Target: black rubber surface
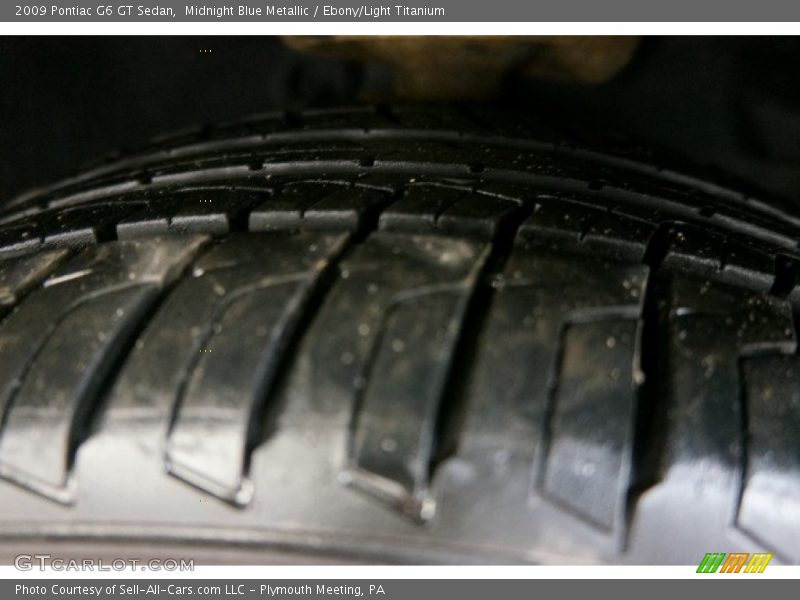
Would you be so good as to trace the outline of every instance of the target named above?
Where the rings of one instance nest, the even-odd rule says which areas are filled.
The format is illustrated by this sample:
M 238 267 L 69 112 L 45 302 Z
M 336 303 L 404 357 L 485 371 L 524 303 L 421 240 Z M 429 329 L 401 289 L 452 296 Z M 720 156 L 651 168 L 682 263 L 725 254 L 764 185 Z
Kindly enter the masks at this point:
M 0 542 L 25 544 L 70 541 L 199 543 L 205 547 L 274 550 L 367 562 L 697 563 L 708 551 L 768 551 L 780 562 L 800 561 L 800 376 L 795 321 L 799 219 L 776 204 L 667 170 L 643 153 L 636 159 L 569 146 L 556 136 L 492 116 L 383 109 L 278 115 L 159 141 L 139 154 L 105 163 L 69 181 L 16 199 L 0 218 Z

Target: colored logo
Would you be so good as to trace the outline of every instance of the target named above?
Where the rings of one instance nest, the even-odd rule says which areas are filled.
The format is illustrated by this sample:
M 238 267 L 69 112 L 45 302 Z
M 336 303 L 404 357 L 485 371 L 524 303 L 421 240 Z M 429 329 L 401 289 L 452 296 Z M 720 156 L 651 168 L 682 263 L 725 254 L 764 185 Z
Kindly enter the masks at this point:
M 700 563 L 697 569 L 696 573 L 763 573 L 774 555 L 770 553 L 707 553 Z

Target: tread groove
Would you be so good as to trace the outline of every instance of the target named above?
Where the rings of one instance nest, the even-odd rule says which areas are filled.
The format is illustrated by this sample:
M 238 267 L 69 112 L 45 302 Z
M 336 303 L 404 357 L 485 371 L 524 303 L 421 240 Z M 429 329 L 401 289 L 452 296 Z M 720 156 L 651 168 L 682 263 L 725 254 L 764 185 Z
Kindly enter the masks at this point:
M 534 206 L 530 204 L 526 206 L 519 206 L 499 224 L 491 244 L 491 251 L 478 278 L 478 282 L 467 305 L 459 336 L 456 342 L 450 369 L 442 394 L 442 399 L 436 420 L 435 437 L 437 444 L 432 454 L 430 467 L 431 477 L 435 476 L 437 468 L 449 457 L 456 453 L 458 444 L 458 434 L 463 418 L 464 389 L 467 383 L 463 373 L 472 371 L 471 367 L 474 363 L 476 349 L 484 330 L 495 287 L 502 284 L 501 277 L 512 250 L 514 240 L 520 226 L 532 213 Z
M 674 229 L 668 224 L 657 227 L 649 240 L 642 261 L 649 269 L 649 276 L 643 299 L 641 343 L 641 368 L 644 379 L 639 389 L 635 413 L 631 475 L 631 484 L 627 495 L 625 516 L 626 534 L 622 540 L 623 549 L 629 542 L 628 533 L 633 523 L 638 499 L 651 487 L 657 483 L 659 467 L 664 449 L 662 432 L 666 424 L 666 399 L 663 392 L 666 383 L 662 371 L 663 338 L 665 334 L 661 304 L 664 294 L 661 268 L 675 235 Z

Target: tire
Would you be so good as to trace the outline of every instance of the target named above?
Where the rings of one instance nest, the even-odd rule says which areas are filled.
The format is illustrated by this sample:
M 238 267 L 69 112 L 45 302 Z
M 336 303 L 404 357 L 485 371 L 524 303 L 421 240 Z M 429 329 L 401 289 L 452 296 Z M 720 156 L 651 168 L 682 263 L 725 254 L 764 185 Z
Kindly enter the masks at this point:
M 551 134 L 497 117 L 384 109 L 274 116 L 185 134 L 99 165 L 59 185 L 12 200 L 0 215 L 0 538 L 7 551 L 72 547 L 179 547 L 213 554 L 209 560 L 451 563 L 696 564 L 709 551 L 774 553 L 774 563 L 800 561 L 800 370 L 795 323 L 799 219 L 791 207 L 663 168 L 652 155 L 585 150 Z

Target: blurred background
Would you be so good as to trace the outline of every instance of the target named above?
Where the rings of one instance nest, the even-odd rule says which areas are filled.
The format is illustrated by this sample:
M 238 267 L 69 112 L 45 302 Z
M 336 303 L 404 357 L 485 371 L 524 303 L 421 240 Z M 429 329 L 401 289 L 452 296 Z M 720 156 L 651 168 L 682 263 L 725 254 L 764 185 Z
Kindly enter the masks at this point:
M 351 105 L 367 102 L 465 102 L 534 116 L 548 123 L 566 123 L 572 129 L 615 134 L 683 156 L 693 163 L 730 174 L 770 193 L 800 199 L 800 38 L 661 37 L 636 39 L 532 40 L 505 38 L 437 42 L 445 38 L 428 38 L 425 42 L 379 38 L 353 38 L 196 37 L 0 37 L 0 203 L 23 191 L 71 175 L 86 162 L 115 150 L 133 148 L 160 134 L 274 110 Z

